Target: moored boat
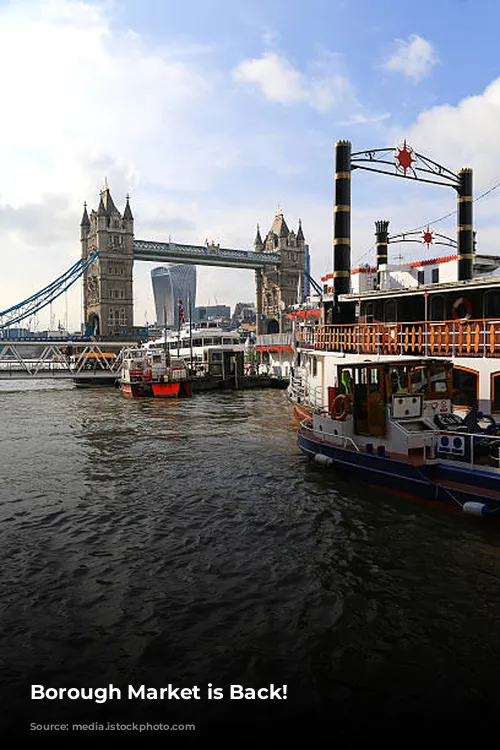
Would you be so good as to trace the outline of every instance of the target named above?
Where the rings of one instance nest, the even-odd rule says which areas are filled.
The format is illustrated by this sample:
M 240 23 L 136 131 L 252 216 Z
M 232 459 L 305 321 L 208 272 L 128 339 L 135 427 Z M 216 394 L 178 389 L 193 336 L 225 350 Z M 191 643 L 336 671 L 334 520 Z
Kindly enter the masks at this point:
M 129 357 L 125 357 L 123 361 L 120 379 L 120 389 L 124 396 L 131 398 L 153 396 L 152 387 L 153 374 L 149 359 L 137 353 Z
M 120 389 L 126 397 L 133 398 L 153 396 L 161 398 L 188 397 L 192 394 L 191 380 L 185 362 L 181 359 L 172 359 L 163 351 L 150 353 L 142 349 L 130 350 L 123 360 L 120 381 Z
M 152 388 L 153 396 L 159 398 L 188 397 L 192 396 L 192 385 L 186 365 L 182 359 L 170 360 L 170 364 L 166 366 L 163 352 L 159 352 L 151 355 L 153 377 Z
M 480 412 L 475 406 L 464 419 L 452 411 L 453 365 L 451 361 L 425 358 L 420 360 L 381 361 L 339 365 L 337 377 L 338 387 L 331 389 L 330 409 L 321 409 L 301 423 L 298 432 L 298 445 L 303 452 L 323 466 L 347 470 L 371 484 L 428 501 L 439 502 L 476 515 L 500 513 L 500 427 L 491 416 Z

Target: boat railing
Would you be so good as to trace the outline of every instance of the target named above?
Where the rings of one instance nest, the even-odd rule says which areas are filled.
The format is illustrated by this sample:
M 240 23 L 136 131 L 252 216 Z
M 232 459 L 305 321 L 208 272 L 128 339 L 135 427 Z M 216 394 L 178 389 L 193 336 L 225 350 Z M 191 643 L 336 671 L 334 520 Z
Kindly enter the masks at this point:
M 479 433 L 465 432 L 458 430 L 438 430 L 433 432 L 436 439 L 435 450 L 438 448 L 439 437 L 447 437 L 460 440 L 454 448 L 453 441 L 449 448 L 449 455 L 451 460 L 455 457 L 460 459 L 468 455 L 469 459 L 468 462 L 471 468 L 478 465 L 475 454 L 475 444 L 485 443 L 492 448 L 494 443 L 497 450 L 497 456 L 490 451 L 489 457 L 496 465 L 500 470 L 500 435 L 493 435 L 483 432 Z M 468 445 L 466 450 L 460 439 L 461 438 L 467 439 Z M 439 451 L 442 455 L 443 451 L 442 442 Z
M 323 407 L 322 390 L 321 386 L 315 386 L 309 389 L 308 397 L 308 401 L 309 405 L 315 409 L 319 409 Z
M 358 354 L 364 354 L 449 357 L 453 356 L 474 357 L 500 357 L 500 318 L 481 318 L 438 321 L 427 321 L 388 323 L 375 322 L 337 325 L 333 324 L 305 325 L 297 334 L 299 346 L 316 350 Z
M 341 443 L 341 446 L 346 447 L 348 446 L 354 448 L 355 452 L 360 452 L 360 448 L 350 436 L 342 435 L 325 434 L 323 433 L 319 436 L 313 429 L 311 419 L 307 418 L 300 422 L 300 429 L 313 433 L 316 439 L 320 437 L 322 443 L 326 442 L 330 443 L 334 441 Z
M 289 332 L 269 334 L 257 334 L 255 341 L 255 347 L 264 346 L 264 347 L 275 346 L 292 346 L 292 333 L 290 330 Z

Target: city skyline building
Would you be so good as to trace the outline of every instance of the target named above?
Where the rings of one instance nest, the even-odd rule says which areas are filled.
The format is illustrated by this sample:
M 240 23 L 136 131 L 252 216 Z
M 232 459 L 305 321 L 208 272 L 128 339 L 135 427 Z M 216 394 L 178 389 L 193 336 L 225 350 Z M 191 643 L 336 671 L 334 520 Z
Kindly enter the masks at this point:
M 156 315 L 156 321 L 157 325 L 175 329 L 179 324 L 179 300 L 181 300 L 185 319 L 189 318 L 189 304 L 194 311 L 196 300 L 196 266 L 191 264 L 177 264 L 171 263 L 151 269 L 151 276 Z
M 193 317 L 192 319 L 194 323 L 200 323 L 201 321 L 205 321 L 217 319 L 221 319 L 229 321 L 231 317 L 231 310 L 230 306 L 219 304 L 221 305 L 205 306 L 198 306 L 193 309 Z

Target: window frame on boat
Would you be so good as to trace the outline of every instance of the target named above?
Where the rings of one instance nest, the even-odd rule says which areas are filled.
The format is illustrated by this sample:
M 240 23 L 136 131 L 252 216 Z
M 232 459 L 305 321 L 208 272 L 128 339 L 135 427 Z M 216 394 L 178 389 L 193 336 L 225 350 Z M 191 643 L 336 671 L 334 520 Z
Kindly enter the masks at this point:
M 455 364 L 453 367 L 454 380 L 453 381 L 453 394 L 452 398 L 454 409 L 459 410 L 468 411 L 474 403 L 478 403 L 479 397 L 479 371 L 477 370 L 460 365 Z M 471 400 L 465 404 L 458 404 L 455 393 L 459 391 L 459 386 L 455 387 L 456 380 L 455 379 L 455 372 L 458 376 L 460 372 L 473 376 L 475 380 L 474 385 L 474 393 Z
M 451 399 L 453 391 L 453 364 L 447 360 L 433 359 L 414 360 L 387 362 L 369 362 L 341 364 L 337 367 L 338 393 L 346 393 L 342 377 L 343 371 L 348 371 L 354 386 L 354 399 L 356 395 L 356 388 L 362 385 L 373 390 L 370 386 L 376 385 L 379 393 L 382 386 L 384 402 L 389 403 L 393 395 L 397 393 L 403 393 L 419 395 L 423 396 L 424 400 Z M 424 380 L 420 377 L 419 381 L 422 385 L 417 389 L 415 379 L 412 379 L 412 371 L 421 371 L 425 376 Z M 382 380 L 371 378 L 371 371 L 383 368 L 384 376 Z M 398 385 L 396 386 L 393 374 L 399 372 L 404 373 L 403 383 L 407 388 L 401 386 L 402 379 L 398 376 Z M 445 383 L 445 389 L 438 389 L 434 386 L 438 383 L 443 383 L 443 379 Z M 431 372 L 437 368 L 437 372 Z M 444 378 L 438 375 L 444 374 Z

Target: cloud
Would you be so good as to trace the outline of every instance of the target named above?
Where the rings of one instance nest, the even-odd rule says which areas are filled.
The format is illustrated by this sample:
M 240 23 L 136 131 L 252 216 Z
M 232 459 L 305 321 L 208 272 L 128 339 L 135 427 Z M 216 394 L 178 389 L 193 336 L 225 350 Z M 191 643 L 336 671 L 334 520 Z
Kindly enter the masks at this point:
M 228 142 L 213 126 L 217 106 L 213 99 L 214 82 L 213 69 L 206 61 L 212 50 L 192 41 L 155 47 L 132 30 L 116 28 L 102 6 L 75 0 L 34 0 L 0 6 L 0 65 L 5 74 L 0 79 L 2 110 L 0 129 L 0 244 L 5 260 L 0 279 L 0 310 L 21 300 L 63 272 L 80 256 L 79 225 L 83 200 L 96 209 L 99 189 L 107 175 L 117 207 L 123 206 L 125 194 L 130 191 L 139 236 L 145 237 L 149 217 L 161 236 L 160 222 L 163 218 L 163 236 L 192 227 L 188 241 L 199 240 L 192 217 L 199 215 L 199 204 L 173 200 L 172 195 L 197 194 L 213 184 L 213 179 L 239 158 L 239 144 Z M 76 328 L 80 315 L 80 289 L 75 286 L 69 302 L 71 320 Z M 149 286 L 138 284 L 136 298 L 138 310 L 152 305 Z M 204 118 L 192 117 L 203 110 Z M 187 208 L 192 208 L 194 214 L 186 216 Z
M 432 69 L 439 61 L 433 47 L 430 42 L 415 34 L 409 36 L 407 41 L 401 40 L 397 40 L 398 46 L 395 52 L 383 67 L 390 71 L 400 72 L 417 83 L 429 74 Z
M 307 75 L 300 72 L 283 56 L 273 51 L 267 51 L 261 57 L 242 61 L 233 72 L 233 77 L 236 82 L 244 84 L 255 84 L 268 100 L 286 105 L 302 103 L 306 103 L 321 114 L 326 113 L 348 100 L 353 105 L 355 99 L 351 83 L 347 77 L 334 70 L 332 65 L 320 62 L 313 63 L 311 72 Z
M 404 135 L 415 149 L 454 171 L 462 167 L 473 167 L 474 173 L 475 191 L 482 190 L 500 178 L 500 132 L 497 126 L 500 116 L 500 77 L 494 81 L 479 95 L 464 98 L 455 106 L 448 104 L 434 107 L 421 113 L 414 123 Z
M 387 112 L 379 115 L 375 115 L 371 116 L 369 115 L 357 114 L 353 115 L 349 120 L 337 121 L 334 124 L 338 126 L 361 125 L 371 124 L 381 122 L 387 120 L 391 117 L 391 113 Z
M 143 147 L 163 128 L 167 149 L 177 113 L 204 96 L 210 88 L 209 83 L 192 64 L 157 50 L 148 50 L 138 35 L 114 30 L 98 6 L 64 0 L 6 5 L 0 10 L 0 68 L 10 74 L 1 76 L 0 91 L 4 114 L 0 121 L 0 196 L 15 204 L 38 197 L 42 192 L 86 190 L 95 176 L 91 166 L 104 163 L 110 154 L 117 154 L 126 166 L 128 179 L 139 176 L 135 159 L 139 150 L 151 161 L 156 157 Z

